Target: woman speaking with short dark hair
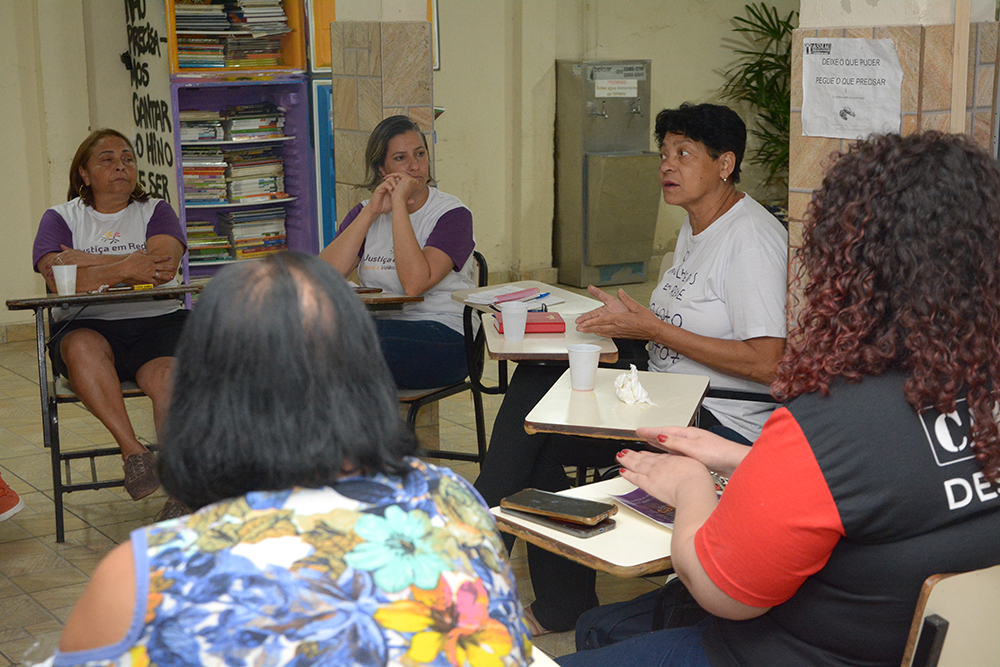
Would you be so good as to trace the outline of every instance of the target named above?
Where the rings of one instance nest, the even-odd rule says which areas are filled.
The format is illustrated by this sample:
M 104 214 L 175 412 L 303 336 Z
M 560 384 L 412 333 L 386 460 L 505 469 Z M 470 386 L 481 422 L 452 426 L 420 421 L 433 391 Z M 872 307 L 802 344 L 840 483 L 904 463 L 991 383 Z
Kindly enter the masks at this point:
M 1000 170 L 995 159 L 961 135 L 876 136 L 856 144 L 830 168 L 807 212 L 800 258 L 804 303 L 772 389 L 789 403 L 775 411 L 751 449 L 696 429 L 640 429 L 639 436 L 667 453 L 623 451 L 619 456 L 625 478 L 677 509 L 671 547 L 672 565 L 695 599 L 715 617 L 695 626 L 646 634 L 605 648 L 564 657 L 559 662 L 572 666 L 755 667 L 790 665 L 890 667 L 900 664 L 922 583 L 932 574 L 963 572 L 1000 564 L 1000 436 L 996 414 L 1000 391 Z M 732 475 L 720 500 L 710 470 Z

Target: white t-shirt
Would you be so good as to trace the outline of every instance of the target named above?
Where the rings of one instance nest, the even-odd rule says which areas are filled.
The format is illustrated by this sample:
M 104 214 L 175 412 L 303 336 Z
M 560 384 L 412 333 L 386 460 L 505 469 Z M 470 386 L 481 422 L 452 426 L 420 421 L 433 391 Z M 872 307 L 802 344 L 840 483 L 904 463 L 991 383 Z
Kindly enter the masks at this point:
M 460 271 L 452 270 L 436 285 L 423 294 L 424 302 L 405 304 L 403 310 L 380 311 L 373 314 L 381 318 L 440 322 L 458 333 L 464 333 L 463 318 L 463 305 L 451 299 L 451 293 L 458 290 L 469 289 L 476 285 L 473 279 L 474 261 L 471 251 Z M 358 276 L 362 286 L 379 288 L 388 293 L 404 293 L 398 276 L 394 257 L 392 227 L 392 213 L 379 215 L 369 229 L 365 238 L 363 254 L 358 265 Z M 458 198 L 430 187 L 427 200 L 421 208 L 409 216 L 418 244 L 423 249 L 441 216 L 451 210 L 465 207 Z M 367 200 L 361 204 L 367 205 Z
M 662 320 L 699 335 L 726 340 L 744 340 L 761 337 L 786 338 L 785 308 L 787 289 L 787 231 L 767 210 L 746 194 L 738 203 L 698 235 L 694 235 L 688 219 L 684 220 L 677 242 L 673 264 L 651 295 L 650 310 Z M 688 359 L 657 343 L 649 343 L 649 371 L 682 373 L 710 377 L 710 387 L 767 393 L 768 386 L 728 376 Z M 721 423 L 754 441 L 774 406 L 764 403 L 706 398 L 705 405 Z
M 60 243 L 91 254 L 127 255 L 146 248 L 147 237 L 165 233 L 175 237 L 184 245 L 185 240 L 176 215 L 166 202 L 151 198 L 144 202 L 132 201 L 121 211 L 111 214 L 100 213 L 77 198 L 53 207 L 43 215 L 33 252 L 33 261 L 35 265 L 46 252 L 60 252 Z M 179 301 L 170 300 L 108 305 L 89 305 L 82 308 L 53 308 L 53 319 L 60 321 L 78 312 L 81 319 L 115 320 L 154 317 L 170 313 L 183 307 Z M 166 286 L 174 286 L 178 284 L 175 276 Z

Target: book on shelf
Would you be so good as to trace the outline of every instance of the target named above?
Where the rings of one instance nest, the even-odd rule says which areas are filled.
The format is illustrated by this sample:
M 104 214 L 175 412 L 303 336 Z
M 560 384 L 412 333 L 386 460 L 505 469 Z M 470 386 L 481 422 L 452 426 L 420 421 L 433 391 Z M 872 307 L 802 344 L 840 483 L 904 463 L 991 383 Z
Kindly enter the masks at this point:
M 269 102 L 259 104 L 239 105 L 227 108 L 222 112 L 223 124 L 226 139 L 235 141 L 257 139 L 279 138 L 284 136 L 285 109 Z
M 220 235 L 211 223 L 203 221 L 189 221 L 186 228 L 189 264 L 224 261 L 232 260 L 234 256 L 232 243 L 228 236 Z
M 225 177 L 226 163 L 221 150 L 216 147 L 194 147 L 184 146 L 182 150 L 182 175 L 183 197 L 186 204 L 213 204 L 226 203 L 228 194 Z
M 224 136 L 221 117 L 218 112 L 213 112 L 198 110 L 181 110 L 179 116 L 181 139 L 182 143 L 210 140 L 222 140 Z

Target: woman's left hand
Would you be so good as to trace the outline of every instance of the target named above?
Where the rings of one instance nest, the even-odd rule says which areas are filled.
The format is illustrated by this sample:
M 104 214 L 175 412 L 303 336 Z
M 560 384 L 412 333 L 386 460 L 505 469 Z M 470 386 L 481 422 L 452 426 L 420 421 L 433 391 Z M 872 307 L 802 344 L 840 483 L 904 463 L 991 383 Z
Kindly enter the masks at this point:
M 392 191 L 392 196 L 393 202 L 401 202 L 408 206 L 412 205 L 415 201 L 414 195 L 419 191 L 422 185 L 421 181 L 406 174 L 398 173 L 392 175 L 399 177 Z
M 658 499 L 674 507 L 678 507 L 678 500 L 684 495 L 686 489 L 703 491 L 707 488 L 715 489 L 714 480 L 706 467 L 694 459 L 681 455 L 640 451 L 624 450 L 618 454 L 617 461 L 622 467 L 621 476 Z
M 619 290 L 617 299 L 592 286 L 590 291 L 605 303 L 604 307 L 581 315 L 576 321 L 577 331 L 584 333 L 591 333 L 610 338 L 622 338 L 640 340 L 651 340 L 656 326 L 661 322 L 648 308 L 640 304 L 626 294 L 623 290 Z

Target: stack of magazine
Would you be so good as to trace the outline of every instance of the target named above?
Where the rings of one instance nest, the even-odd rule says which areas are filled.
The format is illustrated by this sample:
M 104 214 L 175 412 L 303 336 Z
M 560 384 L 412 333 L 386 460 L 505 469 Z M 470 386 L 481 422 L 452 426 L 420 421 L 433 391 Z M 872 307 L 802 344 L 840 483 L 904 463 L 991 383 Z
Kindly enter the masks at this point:
M 284 136 L 285 109 L 269 102 L 229 107 L 222 112 L 225 139 L 235 141 L 259 140 L 280 138 Z
M 226 11 L 226 5 L 203 0 L 176 0 L 175 6 L 176 30 L 190 32 L 200 31 L 213 32 L 226 31 L 230 29 L 231 22 Z
M 286 15 L 280 0 L 227 0 L 225 7 L 232 30 L 250 33 L 256 36 L 273 35 L 280 35 L 290 32 Z
M 183 196 L 186 205 L 222 204 L 228 202 L 228 195 L 226 171 L 227 165 L 220 148 L 209 146 L 183 146 L 182 151 Z
M 241 148 L 224 147 L 223 152 L 226 169 L 225 173 L 228 199 L 231 203 L 245 203 L 286 197 L 284 190 L 284 169 L 279 147 L 273 146 L 256 146 Z
M 224 133 L 221 116 L 218 112 L 199 110 L 181 110 L 179 116 L 181 139 L 182 144 L 199 141 L 215 141 L 224 139 Z
M 229 261 L 233 259 L 232 244 L 228 237 L 219 235 L 211 223 L 202 221 L 188 221 L 187 226 L 187 240 L 190 265 L 213 263 L 221 261 Z
M 219 216 L 219 231 L 226 234 L 234 250 L 236 259 L 241 260 L 259 258 L 271 253 L 287 250 L 285 224 L 286 213 L 283 207 L 278 206 L 251 210 L 228 212 Z

